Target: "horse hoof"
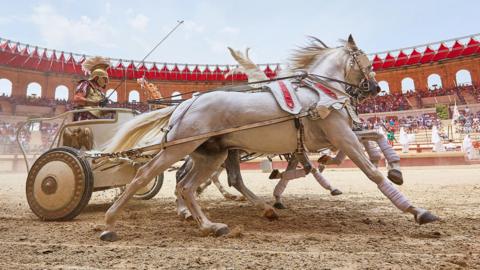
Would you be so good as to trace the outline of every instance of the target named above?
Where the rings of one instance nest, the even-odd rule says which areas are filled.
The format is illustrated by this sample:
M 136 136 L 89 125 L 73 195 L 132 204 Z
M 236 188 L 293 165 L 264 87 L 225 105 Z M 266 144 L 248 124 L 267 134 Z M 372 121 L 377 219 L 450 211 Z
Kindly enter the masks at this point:
M 246 200 L 243 196 L 239 195 L 226 195 L 228 196 L 224 196 L 226 200 L 237 201 L 244 201 Z
M 114 242 L 118 240 L 118 236 L 115 232 L 111 231 L 105 231 L 101 233 L 100 238 L 103 241 Z
M 277 220 L 279 217 L 275 210 L 272 208 L 268 209 L 266 209 L 263 214 L 264 216 L 265 217 L 270 220 Z
M 269 176 L 269 179 L 277 179 L 281 178 L 281 175 L 278 169 L 274 169 Z
M 387 178 L 392 182 L 397 185 L 402 185 L 403 183 L 403 177 L 402 172 L 396 169 L 390 169 L 388 172 Z
M 319 164 L 318 167 L 319 172 L 321 173 L 325 170 L 326 166 L 322 164 Z
M 428 211 L 424 211 L 417 216 L 418 215 L 415 215 L 415 219 L 418 224 L 421 225 L 426 224 L 440 220 L 439 218 Z
M 334 196 L 340 195 L 343 194 L 339 189 L 334 189 L 331 191 L 331 195 Z
M 287 208 L 284 204 L 280 202 L 275 202 L 277 203 L 274 203 L 273 207 L 277 209 L 285 209 Z
M 178 217 L 179 215 L 180 219 L 187 220 L 193 219 L 193 218 L 190 212 L 186 209 L 183 209 L 178 212 Z
M 185 220 L 193 220 L 193 218 L 191 214 L 187 213 L 181 213 L 180 215 L 179 213 L 180 219 Z
M 235 202 L 236 201 L 246 201 L 246 198 L 243 196 L 236 196 Z
M 228 227 L 226 226 L 222 227 L 221 227 L 215 230 L 215 232 L 214 232 L 216 237 L 227 235 L 230 231 Z

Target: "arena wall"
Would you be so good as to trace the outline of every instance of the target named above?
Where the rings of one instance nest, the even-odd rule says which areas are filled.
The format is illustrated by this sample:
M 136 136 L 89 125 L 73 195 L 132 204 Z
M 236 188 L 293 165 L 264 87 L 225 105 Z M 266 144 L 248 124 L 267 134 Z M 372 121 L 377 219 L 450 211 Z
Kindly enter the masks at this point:
M 450 88 L 455 87 L 456 81 L 456 75 L 458 71 L 463 70 L 469 71 L 473 82 L 480 82 L 480 56 L 475 55 L 467 57 L 441 61 L 430 63 L 391 69 L 379 70 L 376 73 L 377 81 L 385 81 L 389 84 L 390 93 L 402 93 L 402 80 L 406 78 L 412 78 L 417 89 L 426 91 L 428 83 L 427 78 L 432 74 L 438 74 L 441 78 L 442 84 L 444 88 Z
M 72 98 L 77 82 L 83 78 L 79 61 L 74 62 L 71 53 L 61 53 L 60 58 L 52 49 L 44 49 L 44 55 L 47 50 L 54 53 L 56 57 L 45 59 L 39 56 L 36 50 L 28 56 L 22 55 L 27 49 L 19 50 L 17 45 L 7 40 L 3 40 L 1 51 L 4 55 L 0 64 L 0 79 L 8 79 L 12 85 L 12 96 L 25 97 L 27 93 L 27 88 L 30 83 L 35 82 L 41 86 L 41 97 L 51 99 L 55 98 L 56 87 L 63 85 L 68 88 L 68 99 Z M 480 43 L 474 40 L 473 35 L 465 50 L 474 50 L 470 53 L 461 54 L 451 57 L 445 57 L 419 64 L 397 65 L 395 61 L 402 60 L 391 56 L 395 51 L 387 52 L 389 57 L 379 58 L 376 54 L 373 61 L 378 81 L 388 85 L 389 93 L 402 93 L 402 79 L 411 78 L 417 91 L 428 91 L 428 77 L 433 74 L 437 74 L 440 78 L 443 88 L 452 88 L 457 84 L 456 77 L 457 72 L 461 70 L 468 71 L 472 82 L 480 83 Z M 171 96 L 175 92 L 183 94 L 182 98 L 187 98 L 191 96 L 191 92 L 199 92 L 225 85 L 239 83 L 245 80 L 245 76 L 231 76 L 231 80 L 223 77 L 224 73 L 219 73 L 215 76 L 209 76 L 199 70 L 200 65 L 192 64 L 195 68 L 189 70 L 190 75 L 183 74 L 176 64 L 172 64 L 175 68 L 167 70 L 170 75 L 163 77 L 156 77 L 151 81 L 157 85 L 161 93 L 165 97 Z M 135 79 L 143 75 L 145 66 L 137 61 L 131 61 L 129 66 L 119 70 L 118 65 L 112 68 L 111 72 L 113 77 L 107 89 L 117 88 L 117 102 L 125 102 L 129 100 L 129 94 L 133 91 L 137 91 L 140 97 L 140 101 L 145 102 L 145 94 L 140 88 Z M 264 72 L 269 76 L 273 76 L 277 72 L 278 64 L 263 64 Z M 375 59 L 386 62 L 378 67 Z M 460 45 L 451 47 L 449 52 L 454 52 Z M 440 49 L 433 52 L 436 56 L 443 53 Z M 428 46 L 443 45 L 442 41 Z M 127 81 L 120 81 L 123 76 L 127 77 Z M 385 65 L 389 61 L 396 64 Z M 70 54 L 70 60 L 64 60 Z M 163 68 L 167 68 L 167 64 L 163 64 Z M 227 64 L 222 66 L 230 68 Z M 207 70 L 212 70 L 213 65 Z M 58 59 L 64 59 L 63 63 Z M 27 45 L 33 48 L 33 45 Z
M 8 79 L 12 84 L 12 96 L 17 97 L 25 97 L 27 92 L 27 88 L 30 83 L 35 82 L 41 86 L 41 96 L 50 99 L 54 99 L 55 95 L 55 91 L 58 86 L 63 85 L 67 87 L 69 91 L 68 98 L 70 101 L 73 96 L 77 84 L 79 80 L 84 79 L 84 77 L 58 73 L 47 73 L 24 69 L 20 69 L 3 66 L 0 66 L 0 79 Z M 173 92 L 187 93 L 192 92 L 200 92 L 222 86 L 228 84 L 232 84 L 232 82 L 224 81 L 200 81 L 196 82 L 166 81 L 153 81 L 157 86 L 163 96 L 171 96 Z M 127 102 L 131 91 L 138 91 L 140 96 L 140 101 L 145 101 L 145 93 L 140 87 L 136 80 L 129 80 L 123 81 L 116 79 L 112 79 L 106 89 L 112 89 L 117 88 L 117 102 Z M 191 93 L 181 97 L 186 98 L 192 97 Z

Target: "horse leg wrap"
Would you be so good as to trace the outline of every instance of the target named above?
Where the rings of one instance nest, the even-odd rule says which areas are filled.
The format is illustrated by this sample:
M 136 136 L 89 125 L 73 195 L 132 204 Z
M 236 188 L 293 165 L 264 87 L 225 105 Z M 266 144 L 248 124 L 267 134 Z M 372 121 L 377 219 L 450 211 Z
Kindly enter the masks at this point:
M 368 155 L 371 162 L 377 167 L 378 167 L 379 162 L 381 159 L 381 154 L 380 150 L 373 142 L 365 140 L 362 141 L 362 142 Z
M 277 197 L 281 197 L 281 196 L 286 188 L 288 181 L 288 180 L 282 178 L 277 184 L 275 187 L 274 192 L 274 196 Z
M 399 171 L 401 171 L 400 163 L 399 161 L 396 161 L 392 162 L 388 162 L 388 170 L 395 169 Z
M 378 136 L 377 142 L 386 159 L 388 163 L 399 162 L 400 162 L 400 158 L 393 148 L 389 145 L 387 139 L 382 135 L 383 136 Z
M 399 209 L 404 212 L 406 212 L 408 208 L 412 206 L 408 199 L 395 187 L 392 185 L 390 181 L 383 180 L 378 186 L 379 190 Z
M 331 191 L 333 189 L 329 181 L 325 178 L 323 176 L 317 169 L 313 168 L 311 171 L 312 174 L 320 185 L 327 190 Z
M 282 173 L 282 177 L 281 178 L 285 180 L 291 180 L 296 179 L 301 177 L 305 177 L 306 175 L 305 171 L 302 169 L 295 169 L 293 170 L 289 170 Z

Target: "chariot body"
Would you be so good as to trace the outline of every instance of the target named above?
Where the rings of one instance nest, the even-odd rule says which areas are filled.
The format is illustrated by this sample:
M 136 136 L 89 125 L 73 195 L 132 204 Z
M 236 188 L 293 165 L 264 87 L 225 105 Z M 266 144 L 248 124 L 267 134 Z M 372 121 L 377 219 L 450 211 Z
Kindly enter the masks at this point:
M 28 120 L 22 128 L 17 132 L 17 140 L 24 156 L 28 172 L 26 183 L 26 198 L 31 209 L 41 220 L 70 220 L 80 214 L 91 198 L 92 192 L 123 187 L 132 180 L 138 168 L 150 159 L 146 156 L 134 158 L 120 157 L 104 159 L 100 162 L 95 162 L 94 157 L 101 152 L 101 147 L 111 139 L 120 126 L 138 114 L 136 110 L 121 108 L 95 108 L 96 113 L 103 116 L 103 118 L 78 121 L 74 121 L 75 116 L 92 109 L 83 109 L 68 111 L 52 118 L 36 118 Z M 19 140 L 21 134 L 29 130 L 32 125 L 52 121 L 59 123 L 59 127 L 55 133 L 50 135 L 50 144 L 47 151 L 42 154 L 33 162 L 29 159 L 25 147 Z M 159 191 L 163 183 L 163 174 L 158 176 L 148 185 L 135 194 L 135 198 L 147 200 L 154 197 Z

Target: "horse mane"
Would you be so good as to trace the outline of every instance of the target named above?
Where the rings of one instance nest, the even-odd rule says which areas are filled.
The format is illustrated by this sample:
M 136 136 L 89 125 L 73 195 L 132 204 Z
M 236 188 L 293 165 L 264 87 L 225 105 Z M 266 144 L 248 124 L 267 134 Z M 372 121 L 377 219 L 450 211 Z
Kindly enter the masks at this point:
M 291 70 L 300 70 L 307 69 L 311 65 L 312 65 L 316 58 L 321 55 L 332 49 L 319 39 L 313 36 L 308 36 L 308 44 L 295 50 L 290 59 L 291 65 Z

